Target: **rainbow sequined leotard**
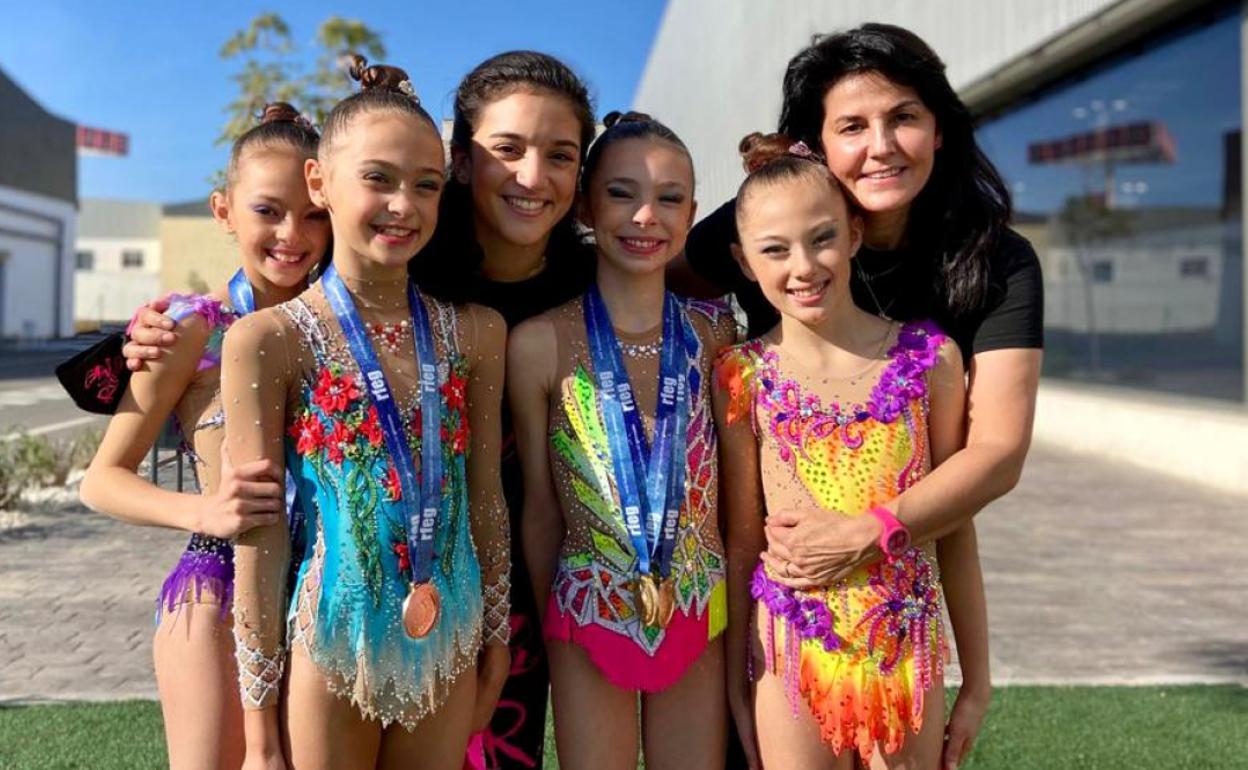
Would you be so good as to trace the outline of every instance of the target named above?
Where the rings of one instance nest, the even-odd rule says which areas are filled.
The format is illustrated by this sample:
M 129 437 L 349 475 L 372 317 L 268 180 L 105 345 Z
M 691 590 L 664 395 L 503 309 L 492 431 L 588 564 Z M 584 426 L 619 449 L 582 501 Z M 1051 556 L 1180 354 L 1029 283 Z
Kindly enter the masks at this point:
M 200 430 L 220 428 L 223 423 L 219 390 L 219 370 L 223 334 L 239 316 L 220 301 L 210 296 L 173 294 L 166 314 L 173 320 L 180 321 L 192 315 L 200 315 L 209 326 L 210 332 L 197 366 L 197 376 L 180 401 L 174 419 L 183 450 L 191 461 L 196 481 L 197 491 L 202 492 L 200 473 L 206 463 L 194 450 L 195 434 Z M 228 613 L 233 592 L 233 548 L 230 540 L 194 533 L 179 559 L 163 583 L 157 602 L 157 622 L 162 612 L 174 610 L 191 595 L 198 602 L 206 591 L 221 603 L 222 616 Z M 191 423 L 188 431 L 180 414 L 184 406 L 195 408 L 190 402 L 201 402 L 207 399 L 207 404 Z
M 794 591 L 772 580 L 760 562 L 750 585 L 758 610 L 766 668 L 783 678 L 796 714 L 803 700 L 819 724 L 822 739 L 837 753 L 849 748 L 868 761 L 878 741 L 889 754 L 901 748 L 907 729 L 921 729 L 925 696 L 941 678 L 946 651 L 938 568 L 930 546 L 910 549 L 894 563 L 875 562 L 822 591 Z M 725 351 L 717 363 L 716 380 L 730 395 L 729 420 L 751 417 L 759 443 L 763 486 L 768 509 L 811 503 L 855 517 L 892 499 L 923 477 L 929 468 L 927 376 L 945 338 L 931 323 L 910 323 L 902 327 L 879 378 L 862 384 L 810 385 L 813 375 L 798 381 L 800 366 L 789 365 L 766 343 L 758 339 Z
M 732 341 L 736 329 L 726 309 L 714 303 L 682 302 L 700 342 L 690 370 L 699 378 L 687 431 L 686 497 L 679 514 L 672 570 L 676 597 L 674 617 L 666 628 L 646 627 L 637 616 L 634 589 L 638 557 L 625 528 L 592 360 L 589 353 L 580 298 L 544 314 L 555 327 L 559 350 L 559 385 L 551 395 L 549 441 L 552 471 L 566 528 L 544 628 L 546 638 L 574 643 L 583 648 L 608 681 L 624 689 L 655 692 L 674 684 L 726 626 L 726 595 L 723 548 L 717 521 L 717 444 L 708 390 L 714 352 L 712 339 Z M 659 336 L 657 332 L 635 340 L 619 333 L 626 365 L 648 433 L 652 431 L 657 385 Z

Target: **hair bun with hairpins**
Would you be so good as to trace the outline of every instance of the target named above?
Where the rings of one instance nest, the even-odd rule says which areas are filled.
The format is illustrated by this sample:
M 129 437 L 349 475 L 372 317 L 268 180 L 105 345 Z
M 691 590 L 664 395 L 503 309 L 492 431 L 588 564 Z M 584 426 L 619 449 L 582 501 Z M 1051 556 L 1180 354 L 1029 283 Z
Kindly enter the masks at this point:
M 419 105 L 420 101 L 405 70 L 394 66 L 377 64 L 369 65 L 365 57 L 357 53 L 347 53 L 340 59 L 345 65 L 349 76 L 360 84 L 361 91 L 365 92 L 374 90 L 389 91 L 402 94 L 410 98 Z
M 309 118 L 301 113 L 292 105 L 287 102 L 279 101 L 269 103 L 265 105 L 259 118 L 258 125 L 266 125 L 274 123 L 291 123 L 301 128 L 309 130 L 316 130 Z
M 751 174 L 770 163 L 786 157 L 795 157 L 822 165 L 824 160 L 803 142 L 795 141 L 781 133 L 762 134 L 761 132 L 753 132 L 742 139 L 738 147 L 746 172 Z

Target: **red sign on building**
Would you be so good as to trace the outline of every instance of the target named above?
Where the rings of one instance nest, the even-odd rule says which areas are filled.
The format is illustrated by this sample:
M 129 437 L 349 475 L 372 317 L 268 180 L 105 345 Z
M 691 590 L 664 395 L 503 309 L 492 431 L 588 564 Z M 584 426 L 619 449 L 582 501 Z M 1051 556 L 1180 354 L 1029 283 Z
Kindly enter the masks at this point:
M 77 129 L 77 146 L 80 154 L 93 154 L 117 156 L 128 156 L 129 138 L 126 134 L 87 127 L 79 125 Z
M 1129 124 L 1107 126 L 1057 139 L 1029 144 L 1027 150 L 1029 163 L 1035 165 L 1073 163 L 1114 163 L 1173 164 L 1176 159 L 1175 143 L 1162 122 L 1138 122 Z

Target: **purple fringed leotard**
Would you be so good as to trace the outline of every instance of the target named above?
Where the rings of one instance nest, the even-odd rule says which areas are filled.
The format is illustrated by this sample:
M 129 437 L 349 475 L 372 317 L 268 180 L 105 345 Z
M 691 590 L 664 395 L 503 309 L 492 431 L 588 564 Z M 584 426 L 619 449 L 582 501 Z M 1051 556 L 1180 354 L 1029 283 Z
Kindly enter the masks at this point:
M 177 563 L 164 581 L 157 603 L 157 623 L 163 611 L 173 611 L 193 593 L 195 601 L 199 601 L 205 588 L 220 601 L 222 617 L 228 612 L 232 600 L 234 567 L 232 542 L 226 540 L 194 532 Z M 201 295 L 174 295 L 166 315 L 177 321 L 198 313 L 212 328 L 197 367 L 199 373 L 211 373 L 200 379 L 212 382 L 193 382 L 191 388 L 212 386 L 211 400 L 203 418 L 198 420 L 189 432 L 175 415 L 174 422 L 181 439 L 181 448 L 191 460 L 195 475 L 197 492 L 202 490 L 198 468 L 204 463 L 193 449 L 194 433 L 200 429 L 220 428 L 224 422 L 219 393 L 219 371 L 222 342 L 225 330 L 239 317 L 232 309 L 212 297 Z

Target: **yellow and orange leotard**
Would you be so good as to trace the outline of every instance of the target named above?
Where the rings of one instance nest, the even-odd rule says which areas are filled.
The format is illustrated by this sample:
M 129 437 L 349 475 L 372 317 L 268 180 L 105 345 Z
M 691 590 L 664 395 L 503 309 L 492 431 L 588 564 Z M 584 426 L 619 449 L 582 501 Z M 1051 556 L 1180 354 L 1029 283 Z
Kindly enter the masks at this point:
M 850 747 L 868 761 L 877 742 L 890 754 L 901 747 L 907 727 L 917 732 L 921 728 L 925 695 L 940 679 L 946 654 L 939 573 L 932 547 L 913 547 L 893 563 L 876 562 L 821 590 L 797 591 L 775 582 L 759 562 L 751 581 L 767 670 L 783 677 L 796 713 L 803 699 L 820 726 L 821 737 L 837 754 Z M 716 364 L 717 383 L 729 394 L 729 421 L 750 417 L 758 440 L 765 503 L 769 511 L 811 504 L 854 517 L 895 498 L 929 471 L 927 376 L 946 337 L 928 322 L 903 325 L 877 379 L 838 381 L 806 375 L 761 339 L 726 349 Z

